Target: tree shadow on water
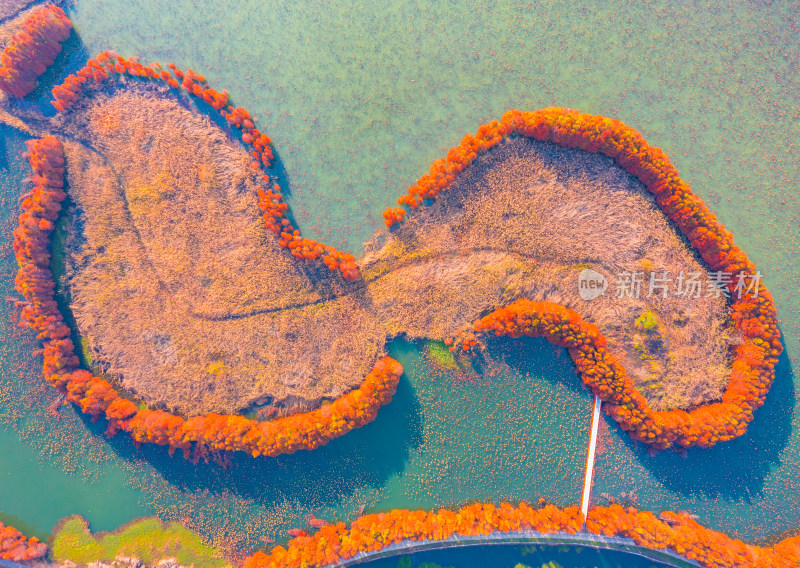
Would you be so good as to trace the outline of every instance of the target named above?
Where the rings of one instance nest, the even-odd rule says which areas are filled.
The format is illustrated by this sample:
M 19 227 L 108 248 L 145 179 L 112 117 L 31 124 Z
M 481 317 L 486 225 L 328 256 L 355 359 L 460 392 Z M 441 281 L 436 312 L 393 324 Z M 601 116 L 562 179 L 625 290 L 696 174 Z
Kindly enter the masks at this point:
M 643 444 L 636 444 L 622 429 L 615 425 L 618 435 L 624 440 L 628 450 L 647 470 L 655 478 L 669 490 L 685 495 L 701 495 L 711 498 L 722 497 L 730 499 L 757 499 L 761 495 L 766 477 L 782 463 L 781 456 L 789 442 L 795 408 L 794 374 L 785 345 L 776 368 L 775 379 L 763 407 L 755 411 L 754 418 L 744 435 L 731 441 L 719 443 L 711 448 L 691 448 L 684 455 L 667 449 L 651 457 Z
M 137 449 L 123 432 L 107 442 L 123 459 L 143 458 L 171 484 L 185 492 L 209 491 L 213 494 L 233 493 L 243 498 L 265 504 L 288 501 L 297 502 L 314 508 L 338 502 L 343 495 L 348 495 L 365 486 L 382 487 L 390 476 L 403 470 L 411 449 L 421 445 L 421 406 L 408 379 L 402 376 L 393 400 L 380 410 L 375 421 L 332 441 L 327 445 L 312 451 L 302 451 L 273 458 L 253 458 L 241 452 L 231 453 L 231 467 L 224 469 L 215 462 L 194 464 L 177 454 L 171 458 L 164 447 L 145 444 Z M 90 429 L 101 435 L 105 425 L 95 424 L 85 420 Z
M 266 504 L 288 500 L 313 506 L 335 503 L 341 496 L 351 494 L 364 487 L 382 487 L 390 476 L 404 470 L 411 449 L 420 446 L 422 438 L 421 406 L 412 386 L 406 377 L 402 375 L 394 399 L 379 411 L 375 421 L 313 451 L 302 451 L 273 458 L 253 458 L 241 452 L 231 452 L 231 467 L 224 469 L 216 462 L 194 464 L 182 458 L 180 450 L 171 458 L 166 448 L 149 444 L 137 448 L 126 434 L 120 433 L 106 442 L 112 451 L 127 461 L 143 460 L 157 471 L 168 483 L 185 492 L 231 493 L 246 499 Z M 47 113 L 56 111 L 47 104 L 54 84 L 84 65 L 91 55 L 74 29 L 55 62 L 39 80 L 39 86 L 19 103 L 26 107 L 46 107 Z M 290 180 L 282 160 L 277 151 L 269 172 L 272 182 L 280 183 L 283 195 L 289 195 Z M 192 100 L 193 106 L 236 139 L 241 139 L 241 134 L 227 124 L 226 120 L 202 101 Z M 93 435 L 103 438 L 107 423 L 104 419 L 95 423 L 87 416 L 78 412 L 80 419 Z M 6 159 L 4 145 L 0 143 L 0 161 Z M 294 222 L 289 211 L 287 217 Z M 70 311 L 62 306 L 66 314 Z
M 489 337 L 483 341 L 487 346 L 485 358 L 478 358 L 473 366 L 477 370 L 484 372 L 489 365 L 491 360 L 499 361 L 507 365 L 520 375 L 528 375 L 535 376 L 551 384 L 564 386 L 572 393 L 585 393 L 587 399 L 592 396 L 578 375 L 576 368 L 565 348 L 555 346 L 542 337 L 523 337 L 519 338 L 501 337 Z
M 73 28 L 68 38 L 61 46 L 61 50 L 54 61 L 37 80 L 37 87 L 23 98 L 40 106 L 43 111 L 50 114 L 55 113 L 55 108 L 46 103 L 52 99 L 52 90 L 54 86 L 61 83 L 68 75 L 77 71 L 84 66 L 91 56 L 77 31 Z
M 17 182 L 26 177 L 27 173 L 22 174 L 21 163 L 23 159 L 21 156 L 24 148 L 21 144 L 23 140 L 28 137 L 15 128 L 4 124 L 0 124 L 0 174 L 7 176 Z M 9 184 L 15 191 L 14 198 L 16 199 L 22 191 L 20 191 L 21 184 Z M 11 217 L 15 219 L 19 213 L 11 208 L 4 208 L 4 213 L 11 213 Z
M 617 437 L 622 440 L 626 450 L 625 459 L 637 460 L 649 473 L 670 491 L 685 495 L 701 495 L 712 498 L 721 497 L 732 499 L 757 499 L 762 492 L 766 477 L 782 464 L 781 456 L 786 449 L 792 434 L 792 426 L 795 410 L 794 372 L 785 345 L 775 370 L 775 379 L 763 407 L 756 410 L 754 419 L 743 436 L 728 442 L 724 442 L 710 448 L 692 448 L 685 452 L 666 450 L 651 456 L 646 445 L 635 442 L 614 420 L 607 420 Z M 501 337 L 487 339 L 487 355 L 485 359 L 477 358 L 473 366 L 476 370 L 485 371 L 492 359 L 502 361 L 523 375 L 530 374 L 554 384 L 561 384 L 573 392 L 587 391 L 568 355 L 564 351 L 556 358 L 556 348 L 541 338 L 514 338 Z M 614 461 L 622 457 L 608 454 L 601 459 Z

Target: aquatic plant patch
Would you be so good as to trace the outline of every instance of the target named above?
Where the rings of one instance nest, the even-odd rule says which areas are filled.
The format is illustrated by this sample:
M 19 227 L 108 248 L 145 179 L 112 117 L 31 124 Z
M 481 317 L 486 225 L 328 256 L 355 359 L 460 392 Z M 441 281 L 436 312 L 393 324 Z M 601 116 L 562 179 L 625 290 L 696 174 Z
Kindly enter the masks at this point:
M 77 564 L 84 565 L 94 562 L 113 562 L 117 557 L 135 558 L 148 565 L 156 565 L 159 561 L 169 558 L 174 559 L 179 565 L 200 568 L 219 568 L 232 565 L 219 550 L 205 543 L 201 537 L 177 522 L 167 524 L 156 518 L 145 518 L 130 523 L 110 533 L 92 534 L 85 519 L 79 516 L 73 516 L 62 520 L 54 530 L 50 540 L 51 558 L 57 562 L 73 562 Z

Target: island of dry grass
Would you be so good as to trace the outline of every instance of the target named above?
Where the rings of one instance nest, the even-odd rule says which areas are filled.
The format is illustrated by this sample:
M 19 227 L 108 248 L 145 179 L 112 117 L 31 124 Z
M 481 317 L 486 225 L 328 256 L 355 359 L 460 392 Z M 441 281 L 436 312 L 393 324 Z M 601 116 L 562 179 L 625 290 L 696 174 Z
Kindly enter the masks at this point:
M 350 284 L 328 270 L 292 258 L 259 222 L 256 191 L 261 175 L 250 168 L 250 156 L 221 129 L 162 87 L 140 86 L 104 93 L 83 101 L 62 126 L 74 136 L 65 143 L 72 210 L 67 259 L 72 312 L 99 368 L 149 405 L 191 415 L 213 412 L 234 413 L 261 403 L 308 408 L 358 387 L 391 336 L 442 340 L 458 334 L 479 316 L 522 297 L 559 303 L 577 310 L 606 334 L 611 348 L 654 409 L 687 408 L 719 397 L 725 386 L 730 343 L 737 340 L 728 330 L 725 298 L 646 297 L 649 272 L 699 272 L 706 281 L 706 271 L 670 225 L 641 184 L 607 158 L 521 138 L 509 140 L 474 163 L 433 206 L 424 208 L 394 233 L 378 233 L 359 263 L 365 281 Z M 613 287 L 591 302 L 578 297 L 578 274 L 586 267 L 605 275 Z M 621 272 L 642 272 L 646 284 L 639 298 L 617 297 L 612 283 Z M 642 326 L 642 317 L 656 320 L 655 332 Z

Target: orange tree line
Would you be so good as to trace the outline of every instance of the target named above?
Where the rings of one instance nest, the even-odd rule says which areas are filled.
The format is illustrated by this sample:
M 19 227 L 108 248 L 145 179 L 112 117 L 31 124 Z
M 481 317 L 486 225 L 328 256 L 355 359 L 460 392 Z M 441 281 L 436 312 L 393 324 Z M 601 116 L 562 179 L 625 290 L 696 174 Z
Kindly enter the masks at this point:
M 33 171 L 34 190 L 23 196 L 22 209 L 13 244 L 19 268 L 15 287 L 23 295 L 21 323 L 37 332 L 37 338 L 43 341 L 43 370 L 46 380 L 93 418 L 105 417 L 109 420 L 108 433 L 112 435 L 119 430 L 127 431 L 136 442 L 147 442 L 170 446 L 170 452 L 180 448 L 187 454 L 194 447 L 197 457 L 209 451 L 244 450 L 255 457 L 262 455 L 274 456 L 302 449 L 314 449 L 347 432 L 374 420 L 379 408 L 391 400 L 402 372 L 401 364 L 389 357 L 379 359 L 360 387 L 318 409 L 269 421 L 255 421 L 236 415 L 207 414 L 186 419 L 160 410 L 140 409 L 131 401 L 122 397 L 108 381 L 80 368 L 68 327 L 54 299 L 55 282 L 50 269 L 50 236 L 66 195 L 63 189 L 64 158 L 60 142 L 53 136 L 28 141 L 28 159 Z
M 478 503 L 453 511 L 442 509 L 437 512 L 400 510 L 363 516 L 355 520 L 349 528 L 343 523 L 326 526 L 311 535 L 303 533 L 291 540 L 286 547 L 276 546 L 269 553 L 257 552 L 245 560 L 243 568 L 322 568 L 351 558 L 358 554 L 379 551 L 395 543 L 406 541 L 442 541 L 454 536 L 471 536 L 528 531 L 535 531 L 543 534 L 578 533 L 585 523 L 578 506 L 560 509 L 550 504 L 537 509 L 524 503 L 514 506 L 504 503 L 499 506 Z M 654 550 L 669 550 L 709 568 L 796 568 L 800 562 L 800 535 L 785 539 L 772 547 L 753 546 L 704 527 L 684 513 L 663 512 L 659 517 L 650 512 L 613 505 L 590 509 L 584 526 L 591 534 L 632 539 L 636 544 Z
M 198 98 L 220 113 L 231 126 L 241 130 L 241 140 L 248 149 L 252 158 L 250 165 L 253 173 L 261 173 L 265 187 L 257 190 L 264 225 L 279 238 L 278 243 L 283 248 L 287 248 L 293 256 L 307 260 L 321 259 L 328 269 L 339 272 L 348 281 L 360 280 L 360 274 L 353 255 L 301 236 L 300 232 L 286 216 L 289 205 L 283 202 L 280 185 L 274 183 L 270 189 L 270 176 L 261 172 L 261 166 L 270 167 L 274 156 L 271 139 L 255 127 L 252 116 L 244 108 L 228 105 L 228 91 L 218 92 L 207 85 L 205 77 L 190 69 L 184 72 L 171 63 L 165 69 L 159 62 L 146 67 L 133 58 L 127 59 L 111 51 L 105 51 L 88 61 L 85 66 L 53 89 L 53 104 L 59 112 L 65 113 L 78 101 L 92 91 L 98 90 L 110 77 L 125 76 L 164 83 L 176 91 L 182 90 Z
M 18 530 L 12 526 L 4 524 L 0 521 L 0 559 L 21 562 L 41 558 L 45 556 L 47 552 L 47 546 L 35 537 L 27 538 Z
M 606 351 L 605 339 L 576 314 L 558 306 L 548 307 L 561 321 L 537 319 L 536 304 L 522 301 L 491 314 L 476 324 L 478 331 L 491 330 L 498 334 L 519 335 L 543 335 L 568 347 L 586 384 L 607 402 L 607 411 L 638 439 L 662 448 L 677 444 L 687 447 L 692 445 L 709 446 L 742 434 L 755 409 L 762 404 L 774 375 L 774 366 L 781 348 L 771 296 L 765 290 L 760 295 L 746 294 L 733 305 L 734 323 L 747 339 L 742 345 L 737 346 L 729 384 L 721 402 L 703 406 L 690 413 L 680 410 L 653 412 L 625 374 L 624 370 Z M 658 201 L 671 217 L 677 218 L 709 264 L 731 270 L 737 266 L 744 270 L 756 270 L 740 250 L 733 245 L 731 237 L 693 195 L 685 195 L 674 201 L 675 193 L 656 192 Z M 145 421 L 137 430 L 128 421 L 133 410 L 131 402 L 122 409 L 110 406 L 109 393 L 88 389 L 92 396 L 86 396 L 81 408 L 96 416 L 111 409 L 109 417 L 137 433 L 133 436 L 140 441 L 151 441 L 185 449 L 189 442 L 177 434 L 183 423 L 182 419 L 166 414 L 148 417 L 157 424 Z M 501 123 L 496 122 L 480 129 L 478 138 L 466 138 L 471 145 L 477 140 L 477 150 L 465 155 L 471 160 L 498 142 Z M 213 427 L 227 432 L 232 428 L 239 434 L 223 435 L 224 440 L 241 439 L 249 431 L 239 417 L 216 418 Z M 596 126 L 608 122 L 618 130 L 631 130 L 618 122 L 559 109 L 557 116 L 566 116 L 579 125 L 583 119 Z M 243 449 L 251 453 L 273 455 L 275 447 L 266 452 L 247 443 L 219 444 L 213 449 Z M 520 116 L 527 126 L 552 113 L 552 109 L 538 113 L 511 113 L 511 117 Z M 628 141 L 637 149 L 640 158 L 652 154 L 641 150 L 644 142 L 633 133 Z M 637 166 L 630 159 L 620 158 L 628 169 L 646 171 L 647 167 Z M 611 129 L 595 128 L 602 140 L 616 140 L 608 134 Z M 585 140 L 577 128 L 573 133 L 568 130 L 570 136 Z M 656 187 L 670 187 L 656 175 Z M 551 136 L 552 141 L 567 143 L 563 137 Z M 117 428 L 117 422 L 111 422 L 111 432 Z M 460 154 L 451 150 L 449 159 Z M 685 193 L 689 187 L 679 182 Z M 107 382 L 94 378 L 99 385 Z
M 62 49 L 61 44 L 68 39 L 72 24 L 60 7 L 51 5 L 40 7 L 32 11 L 22 24 L 21 30 L 13 35 L 0 56 L 0 89 L 10 95 L 23 98 L 37 87 L 37 80 L 53 62 Z
M 436 161 L 430 171 L 398 201 L 415 209 L 426 198 L 433 198 L 481 153 L 499 143 L 506 135 L 519 134 L 608 155 L 643 182 L 656 196 L 658 204 L 689 238 L 709 265 L 733 272 L 756 269 L 733 243 L 732 237 L 681 179 L 662 151 L 648 146 L 637 132 L 618 121 L 564 109 L 552 108 L 533 113 L 509 112 L 502 119 L 480 127 L 477 137 L 469 135 L 443 159 Z M 673 444 L 707 446 L 742 434 L 755 409 L 761 405 L 774 375 L 774 366 L 781 348 L 771 296 L 765 290 L 760 296 L 746 295 L 734 303 L 733 314 L 736 326 L 747 338 L 746 344 L 737 348 L 730 383 L 721 403 L 703 406 L 690 414 L 681 410 L 654 414 L 617 364 L 607 366 L 607 353 L 587 367 L 587 354 L 597 355 L 598 351 L 585 348 L 578 364 L 586 384 L 609 403 L 606 410 L 637 438 L 660 447 L 668 447 Z M 184 73 L 171 64 L 169 73 L 157 64 L 149 67 L 106 51 L 54 89 L 54 105 L 63 113 L 88 89 L 94 88 L 114 73 L 164 81 L 174 88 L 182 88 L 200 98 L 222 113 L 231 124 L 243 129 L 243 143 L 254 144 L 252 169 L 260 168 L 258 158 L 267 166 L 272 156 L 268 138 L 257 130 L 244 109 L 228 107 L 230 112 L 224 111 L 227 95 L 204 86 L 205 78 L 190 70 Z M 282 231 L 280 243 L 301 258 L 315 258 L 327 252 L 324 261 L 332 270 L 339 269 L 347 279 L 358 278 L 356 265 L 350 260 L 336 257 L 337 252 L 325 249 L 320 243 L 305 242 L 291 226 L 282 216 L 288 207 L 282 201 L 276 184 L 274 191 L 259 189 L 259 203 L 264 211 L 265 223 L 273 230 Z M 175 420 L 158 417 L 158 428 L 170 434 L 156 434 L 149 424 L 137 438 L 182 448 L 185 444 L 175 445 Z M 85 410 L 97 416 L 107 410 L 108 393 L 101 393 L 84 403 Z M 496 334 L 509 334 L 502 324 L 512 313 L 500 310 L 491 321 Z M 401 219 L 406 211 L 398 208 L 384 214 L 389 226 Z M 263 452 L 246 444 L 236 448 L 259 454 Z M 126 407 L 117 419 L 127 420 L 130 408 Z M 116 422 L 111 425 L 112 432 L 118 427 Z
M 735 327 L 746 340 L 735 349 L 729 382 L 720 402 L 703 405 L 690 412 L 682 410 L 654 412 L 636 389 L 622 367 L 606 350 L 606 341 L 596 327 L 583 321 L 578 314 L 558 305 L 521 300 L 482 319 L 475 324 L 478 331 L 492 331 L 498 335 L 543 335 L 552 342 L 568 347 L 585 384 L 606 403 L 606 411 L 637 439 L 659 448 L 666 448 L 674 445 L 706 447 L 742 435 L 756 408 L 762 405 L 774 378 L 774 369 L 782 349 L 772 295 L 763 286 L 756 290 L 748 290 L 732 302 L 732 317 Z M 609 156 L 628 172 L 638 178 L 654 196 L 659 207 L 687 238 L 711 270 L 733 274 L 754 275 L 757 269 L 741 249 L 734 244 L 733 237 L 680 177 L 662 150 L 649 145 L 638 132 L 620 121 L 567 109 L 552 107 L 533 112 L 508 111 L 501 120 L 481 125 L 476 136 L 468 135 L 442 159 L 435 161 L 431 168 L 398 202 L 415 209 L 444 190 L 480 155 L 510 136 L 518 135 Z M 401 221 L 407 213 L 404 208 L 393 208 L 383 214 L 389 228 Z M 731 293 L 736 285 L 735 279 L 728 286 Z

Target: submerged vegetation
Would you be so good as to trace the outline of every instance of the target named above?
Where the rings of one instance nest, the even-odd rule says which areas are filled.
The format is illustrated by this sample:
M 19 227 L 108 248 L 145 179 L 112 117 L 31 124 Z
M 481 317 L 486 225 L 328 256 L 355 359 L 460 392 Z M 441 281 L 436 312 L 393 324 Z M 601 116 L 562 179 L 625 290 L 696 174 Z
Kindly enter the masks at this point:
M 459 368 L 452 351 L 444 342 L 434 341 L 428 341 L 424 343 L 423 353 L 440 368 L 448 370 L 454 370 Z

